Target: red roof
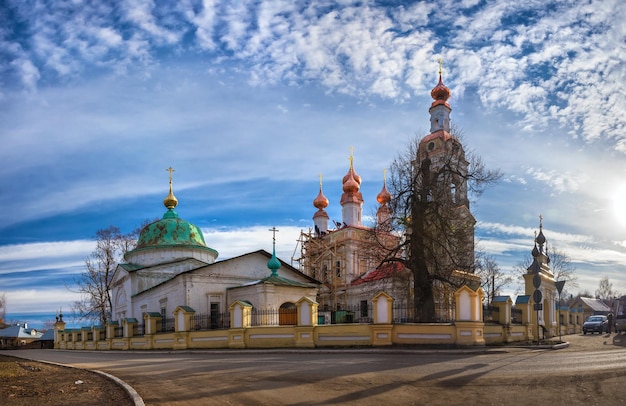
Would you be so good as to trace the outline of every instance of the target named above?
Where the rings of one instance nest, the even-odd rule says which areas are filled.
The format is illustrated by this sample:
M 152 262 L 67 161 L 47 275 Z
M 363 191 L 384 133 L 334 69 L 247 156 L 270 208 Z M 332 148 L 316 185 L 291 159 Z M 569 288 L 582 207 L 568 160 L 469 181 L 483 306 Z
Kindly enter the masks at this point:
M 403 273 L 406 269 L 402 263 L 398 262 L 391 262 L 383 264 L 374 270 L 363 275 L 352 282 L 351 285 L 358 285 L 391 277 Z

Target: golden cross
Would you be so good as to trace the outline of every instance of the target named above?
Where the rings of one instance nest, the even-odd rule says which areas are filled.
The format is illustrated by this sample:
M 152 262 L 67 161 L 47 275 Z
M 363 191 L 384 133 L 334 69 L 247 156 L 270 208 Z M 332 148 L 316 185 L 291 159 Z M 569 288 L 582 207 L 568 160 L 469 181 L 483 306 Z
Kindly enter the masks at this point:
M 349 156 L 350 163 L 351 168 L 353 165 L 353 159 L 354 159 L 353 157 L 354 147 L 351 146 L 350 149 L 350 158 Z
M 442 74 L 443 60 L 440 56 L 438 59 L 439 65 L 439 73 L 440 77 Z
M 386 181 L 387 170 L 385 167 L 383 170 L 384 180 L 385 183 Z
M 540 228 L 542 228 L 542 221 L 543 217 L 540 213 L 539 217 L 540 221 Z
M 320 190 L 322 186 L 322 175 L 320 172 L 319 177 L 319 178 Z
M 172 180 L 172 175 L 175 170 L 170 166 L 170 167 L 165 170 L 168 171 L 170 175 L 169 176 L 169 180 L 171 184 Z

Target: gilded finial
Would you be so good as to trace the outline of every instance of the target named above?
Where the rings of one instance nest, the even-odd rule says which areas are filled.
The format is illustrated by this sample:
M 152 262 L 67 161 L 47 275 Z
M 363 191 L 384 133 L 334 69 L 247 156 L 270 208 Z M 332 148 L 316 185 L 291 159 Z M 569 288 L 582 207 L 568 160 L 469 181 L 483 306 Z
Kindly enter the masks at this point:
M 438 59 L 439 67 L 439 73 L 440 77 L 442 75 L 443 67 L 443 60 L 440 56 Z
M 178 204 L 178 200 L 176 198 L 173 193 L 173 181 L 172 183 L 174 168 L 170 167 L 165 170 L 169 172 L 169 193 L 167 197 L 165 198 L 163 202 L 166 208 L 170 209 L 174 209 L 177 205 Z
M 322 187 L 322 175 L 320 172 L 319 177 L 320 190 Z
M 351 146 L 350 149 L 350 154 L 349 158 L 350 162 L 350 165 L 351 169 L 353 167 L 354 153 L 354 147 Z

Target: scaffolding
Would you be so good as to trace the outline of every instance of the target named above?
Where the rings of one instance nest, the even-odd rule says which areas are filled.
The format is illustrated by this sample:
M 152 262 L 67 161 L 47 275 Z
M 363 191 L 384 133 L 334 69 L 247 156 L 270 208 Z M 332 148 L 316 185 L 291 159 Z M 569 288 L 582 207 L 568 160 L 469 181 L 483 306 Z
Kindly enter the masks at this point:
M 323 233 L 316 233 L 311 230 L 301 232 L 292 259 L 292 265 L 308 276 L 322 282 L 322 286 L 318 300 L 321 309 L 336 310 L 341 310 L 353 304 L 357 299 L 350 295 L 350 284 L 356 279 L 370 271 L 375 270 L 380 264 L 380 260 L 384 251 L 379 240 L 375 240 L 372 236 L 377 231 L 370 229 L 355 227 L 343 227 Z M 299 258 L 297 255 L 299 248 Z

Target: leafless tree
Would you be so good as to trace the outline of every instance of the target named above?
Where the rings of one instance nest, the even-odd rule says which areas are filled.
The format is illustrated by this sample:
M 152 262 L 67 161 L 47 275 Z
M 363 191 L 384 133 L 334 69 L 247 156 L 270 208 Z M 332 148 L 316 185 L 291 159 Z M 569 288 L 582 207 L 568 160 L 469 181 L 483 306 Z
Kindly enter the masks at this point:
M 110 289 L 114 272 L 124 254 L 134 248 L 142 226 L 127 234 L 122 234 L 119 228 L 111 225 L 109 228 L 98 230 L 95 237 L 97 247 L 85 261 L 85 269 L 74 281 L 74 285 L 68 286 L 69 290 L 81 294 L 81 299 L 73 303 L 72 309 L 77 318 L 105 324 L 108 318 L 112 305 L 112 299 L 110 295 Z
M 617 295 L 613 289 L 613 285 L 609 278 L 606 276 L 600 279 L 598 288 L 595 292 L 595 298 L 607 301 L 607 302 L 613 299 Z
M 474 272 L 474 219 L 469 210 L 469 197 L 478 198 L 485 188 L 495 183 L 501 176 L 500 170 L 487 170 L 479 157 L 472 153 L 466 153 L 458 137 L 453 136 L 446 138 L 438 156 L 432 156 L 420 146 L 422 140 L 416 137 L 408 143 L 406 150 L 398 154 L 391 165 L 388 187 L 394 197 L 390 205 L 393 213 L 394 230 L 404 234 L 399 244 L 388 251 L 385 261 L 401 261 L 413 274 L 413 301 L 416 321 L 425 322 L 436 321 L 435 288 L 443 286 L 457 287 L 466 282 L 454 271 Z
M 495 260 L 495 257 L 481 253 L 476 255 L 476 273 L 481 279 L 481 286 L 486 293 L 487 303 L 491 303 L 496 295 L 497 297 L 503 288 L 513 282 L 514 278 L 510 275 L 502 271 Z

